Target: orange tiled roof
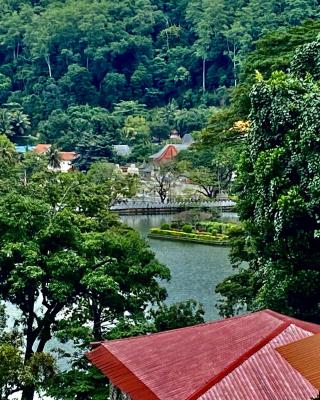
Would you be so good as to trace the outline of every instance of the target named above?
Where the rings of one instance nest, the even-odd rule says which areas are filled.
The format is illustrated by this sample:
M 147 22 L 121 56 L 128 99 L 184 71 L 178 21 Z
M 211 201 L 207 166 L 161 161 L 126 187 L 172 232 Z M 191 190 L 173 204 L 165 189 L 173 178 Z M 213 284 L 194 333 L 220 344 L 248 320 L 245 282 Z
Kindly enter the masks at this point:
M 73 160 L 77 157 L 77 153 L 75 152 L 59 152 L 60 160 L 63 161 L 71 161 Z
M 63 152 L 59 152 L 60 160 L 63 161 L 71 161 L 75 159 L 77 157 L 77 153 L 75 152 L 71 152 L 61 151 Z M 51 144 L 37 144 L 34 149 L 34 151 L 38 154 L 43 154 L 47 153 L 51 146 Z
M 320 391 L 320 333 L 315 335 L 311 336 L 295 342 L 277 348 L 277 350 L 290 364 L 293 367 L 299 372 L 315 387 Z
M 51 146 L 50 144 L 37 144 L 34 149 L 34 151 L 38 154 L 44 154 L 48 151 Z

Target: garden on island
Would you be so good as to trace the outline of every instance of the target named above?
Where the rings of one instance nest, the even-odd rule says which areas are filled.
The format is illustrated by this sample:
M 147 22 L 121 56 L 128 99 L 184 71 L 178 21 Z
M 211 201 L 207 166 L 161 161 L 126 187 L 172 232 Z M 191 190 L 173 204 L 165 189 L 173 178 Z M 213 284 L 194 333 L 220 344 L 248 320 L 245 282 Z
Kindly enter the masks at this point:
M 182 221 L 174 221 L 170 223 L 164 223 L 159 227 L 151 228 L 149 235 L 150 238 L 158 239 L 171 240 L 187 241 L 211 245 L 228 245 L 231 237 L 238 231 L 241 229 L 240 225 L 235 222 L 204 221 L 192 223 L 185 223 Z

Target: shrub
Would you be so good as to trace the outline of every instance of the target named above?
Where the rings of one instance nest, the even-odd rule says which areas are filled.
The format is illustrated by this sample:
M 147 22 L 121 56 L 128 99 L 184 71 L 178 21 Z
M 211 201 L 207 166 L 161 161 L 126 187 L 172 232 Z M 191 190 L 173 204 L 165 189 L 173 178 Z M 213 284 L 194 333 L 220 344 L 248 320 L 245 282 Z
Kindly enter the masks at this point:
M 191 225 L 187 224 L 185 224 L 184 226 L 183 224 L 182 231 L 186 233 L 191 233 L 192 231 L 193 230 Z
M 161 225 L 161 229 L 165 230 L 169 230 L 170 228 L 169 224 L 168 223 L 164 223 Z
M 202 223 L 197 223 L 195 226 L 196 230 L 201 231 L 201 232 L 206 231 L 206 226 Z
M 179 229 L 179 223 L 177 222 L 172 222 L 171 225 L 171 229 Z
M 190 233 L 174 230 L 163 230 L 159 228 L 153 228 L 150 230 L 151 234 L 159 234 L 163 236 L 175 237 L 188 238 L 205 241 L 218 244 L 227 244 L 229 240 L 229 236 L 222 234 L 218 234 L 214 236 L 209 233 Z

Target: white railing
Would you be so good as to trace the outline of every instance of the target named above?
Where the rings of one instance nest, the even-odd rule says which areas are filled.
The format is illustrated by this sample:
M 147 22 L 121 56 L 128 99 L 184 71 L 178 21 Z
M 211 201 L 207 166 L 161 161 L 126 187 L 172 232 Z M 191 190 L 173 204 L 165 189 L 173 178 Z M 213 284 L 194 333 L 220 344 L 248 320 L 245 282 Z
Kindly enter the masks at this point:
M 232 200 L 210 201 L 173 201 L 162 203 L 159 201 L 148 201 L 140 200 L 128 199 L 119 202 L 115 204 L 111 207 L 111 210 L 116 211 L 126 210 L 151 209 L 179 209 L 202 208 L 230 208 L 234 207 L 236 203 Z

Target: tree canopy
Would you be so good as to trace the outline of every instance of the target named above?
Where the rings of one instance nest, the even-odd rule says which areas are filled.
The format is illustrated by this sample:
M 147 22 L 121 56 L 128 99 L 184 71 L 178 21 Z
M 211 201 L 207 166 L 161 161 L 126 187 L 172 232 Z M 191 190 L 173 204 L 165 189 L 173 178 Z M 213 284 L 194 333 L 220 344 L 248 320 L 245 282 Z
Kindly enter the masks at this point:
M 21 108 L 13 115 L 0 113 L 0 125 L 13 135 L 15 141 L 21 136 L 26 136 L 26 130 L 36 138 L 39 133 L 41 138 L 66 150 L 74 149 L 77 140 L 93 139 L 97 134 L 103 137 L 102 141 L 112 143 L 119 140 L 119 132 L 129 132 L 135 119 L 135 123 L 145 117 L 141 106 L 138 112 L 130 112 L 126 123 L 110 116 L 120 102 L 138 102 L 155 111 L 142 130 L 149 140 L 153 137 L 168 137 L 171 129 L 176 129 L 182 134 L 204 127 L 203 112 L 195 110 L 200 107 L 225 105 L 229 97 L 228 89 L 244 81 L 241 74 L 246 56 L 256 47 L 254 42 L 275 29 L 299 25 L 306 19 L 312 20 L 318 16 L 318 5 L 316 0 L 279 1 L 244 0 L 186 1 L 139 0 L 116 3 L 109 0 L 88 2 L 84 0 L 52 0 L 42 1 L 20 0 L 14 1 L 0 0 L 0 106 L 5 109 L 7 104 L 16 104 Z M 168 123 L 168 119 L 161 117 L 172 100 L 176 101 L 179 112 L 175 124 Z M 299 34 L 289 30 L 287 34 L 279 33 L 278 43 L 299 44 Z M 302 36 L 316 34 L 316 23 L 310 22 L 300 29 Z M 263 52 L 263 42 L 259 42 L 258 51 Z
M 248 267 L 241 267 L 240 272 L 226 280 L 218 286 L 218 291 L 227 297 L 220 307 L 223 313 L 229 315 L 234 313 L 240 305 L 253 309 L 266 307 L 305 319 L 319 322 L 319 298 L 320 270 L 319 235 L 319 148 L 318 141 L 319 121 L 318 117 L 320 93 L 319 88 L 319 42 L 313 42 L 298 48 L 290 65 L 290 73 L 274 72 L 268 80 L 264 80 L 260 77 L 251 92 L 251 110 L 250 117 L 251 125 L 246 141 L 247 146 L 242 156 L 238 170 L 237 183 L 239 195 L 238 208 L 243 225 L 244 232 L 236 238 L 232 256 L 235 263 L 248 262 Z

